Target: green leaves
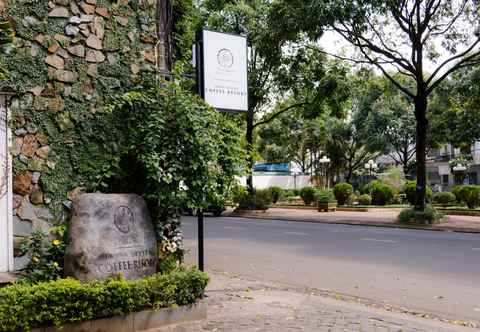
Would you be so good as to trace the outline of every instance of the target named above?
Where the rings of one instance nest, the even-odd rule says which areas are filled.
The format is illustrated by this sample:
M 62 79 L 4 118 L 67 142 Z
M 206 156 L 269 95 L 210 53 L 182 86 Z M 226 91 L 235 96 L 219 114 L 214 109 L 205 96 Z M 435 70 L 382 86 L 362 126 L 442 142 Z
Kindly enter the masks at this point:
M 177 269 L 169 274 L 159 274 L 135 281 L 116 280 L 112 279 L 102 282 L 90 282 L 84 283 L 71 279 L 64 279 L 32 285 L 24 284 L 17 284 L 0 289 L 0 331 L 4 332 L 26 330 L 37 327 L 50 326 L 60 327 L 64 324 L 120 315 L 124 315 L 133 312 L 152 309 L 156 310 L 177 305 L 185 305 L 192 304 L 203 295 L 208 279 L 207 274 L 194 270 Z
M 0 21 L 0 53 L 8 53 L 9 50 L 12 46 L 14 32 L 12 24 L 10 21 Z
M 130 160 L 139 167 L 138 174 L 130 174 L 128 178 L 143 178 L 137 183 L 143 183 L 136 192 L 146 197 L 155 222 L 161 225 L 178 223 L 177 212 L 182 202 L 193 208 L 206 208 L 210 203 L 225 200 L 235 176 L 245 160 L 238 128 L 231 120 L 229 115 L 225 115 L 215 111 L 209 107 L 197 96 L 172 83 L 163 88 L 154 88 L 147 90 L 141 87 L 133 90 L 117 98 L 111 108 L 111 114 L 123 124 L 131 143 L 121 151 L 121 158 Z M 159 239 L 166 235 L 168 239 L 171 234 L 166 234 L 166 228 L 159 226 Z M 124 165 L 129 168 L 130 162 Z M 130 172 L 127 167 L 124 172 Z

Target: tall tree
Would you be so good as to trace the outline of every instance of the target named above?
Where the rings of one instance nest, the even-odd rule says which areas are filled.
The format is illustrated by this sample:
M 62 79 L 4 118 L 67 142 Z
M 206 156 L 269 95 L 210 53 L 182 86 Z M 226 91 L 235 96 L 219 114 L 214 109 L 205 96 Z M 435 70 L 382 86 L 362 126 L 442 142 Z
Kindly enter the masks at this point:
M 369 71 L 368 76 L 360 75 L 357 79 L 356 99 L 358 100 L 357 106 L 364 115 L 366 128 L 371 137 L 375 139 L 377 147 L 385 154 L 389 156 L 398 165 L 402 165 L 405 171 L 410 161 L 414 159 L 416 150 L 416 139 L 414 110 L 413 102 L 393 85 L 390 81 L 383 77 Z
M 480 138 L 480 65 L 473 68 L 463 69 L 454 74 L 449 80 L 444 82 L 437 90 L 434 94 L 430 106 L 432 114 L 430 122 L 435 129 L 435 139 L 440 143 L 450 143 L 457 147 L 468 150 L 472 144 Z
M 427 115 L 429 97 L 440 84 L 450 75 L 457 70 L 480 63 L 480 33 L 478 25 L 479 4 L 474 0 L 350 0 L 343 1 L 328 0 L 277 0 L 271 16 L 271 24 L 281 28 L 279 34 L 289 39 L 298 38 L 299 33 L 305 32 L 313 39 L 319 38 L 326 29 L 331 29 L 341 36 L 358 51 L 358 57 L 351 58 L 336 54 L 334 56 L 360 63 L 366 63 L 374 66 L 384 74 L 394 85 L 414 102 L 416 123 L 416 138 L 417 182 L 416 209 L 423 211 L 425 207 L 426 181 L 426 153 L 428 124 Z M 413 89 L 399 80 L 388 71 L 394 67 L 399 74 L 415 82 Z M 434 65 L 430 75 L 427 71 L 428 60 Z
M 346 182 L 351 182 L 355 171 L 362 169 L 367 161 L 376 157 L 379 153 L 376 143 L 375 138 L 370 135 L 365 129 L 362 118 L 358 112 L 354 112 L 346 119 L 342 120 L 333 118 L 328 121 L 326 125 L 328 138 L 326 147 L 326 151 L 332 163 L 330 166 L 338 171 L 343 171 L 344 177 Z
M 306 119 L 303 114 L 303 110 L 299 110 L 288 114 L 283 114 L 259 129 L 257 150 L 266 162 L 293 162 L 305 173 L 311 170 L 315 173 L 318 173 L 319 160 L 325 153 L 325 148 L 327 137 L 327 133 L 325 125 L 326 114 L 313 119 Z
M 263 160 L 274 163 L 286 163 L 293 162 L 300 168 L 302 172 L 307 172 L 310 167 L 310 161 L 308 157 L 308 147 L 306 135 L 304 131 L 305 125 L 305 121 L 299 111 L 288 114 L 283 114 L 260 128 L 259 127 L 256 148 Z

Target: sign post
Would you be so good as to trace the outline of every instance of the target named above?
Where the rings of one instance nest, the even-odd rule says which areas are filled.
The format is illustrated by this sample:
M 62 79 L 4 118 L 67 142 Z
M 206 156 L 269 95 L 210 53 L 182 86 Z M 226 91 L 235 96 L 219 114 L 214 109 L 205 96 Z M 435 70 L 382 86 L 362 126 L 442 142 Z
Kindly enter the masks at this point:
M 197 76 L 197 92 L 208 104 L 219 111 L 228 112 L 248 112 L 248 75 L 247 38 L 243 36 L 203 29 L 197 33 L 194 56 Z M 198 267 L 202 272 L 204 269 L 204 218 L 203 211 L 200 209 L 197 214 L 198 220 Z

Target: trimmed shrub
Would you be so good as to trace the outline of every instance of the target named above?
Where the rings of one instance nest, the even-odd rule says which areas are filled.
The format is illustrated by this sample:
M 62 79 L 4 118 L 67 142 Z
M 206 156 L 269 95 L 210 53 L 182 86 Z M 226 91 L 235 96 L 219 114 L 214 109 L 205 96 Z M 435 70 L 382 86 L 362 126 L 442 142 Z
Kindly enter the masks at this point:
M 449 192 L 438 192 L 433 195 L 433 202 L 437 204 L 446 205 L 448 205 L 456 202 L 456 197 L 453 193 Z
M 431 206 L 427 206 L 423 212 L 415 210 L 415 208 L 411 208 L 402 210 L 397 219 L 398 223 L 403 224 L 415 224 L 428 225 L 436 223 L 442 218 L 444 217 L 444 214 L 437 210 Z
M 319 189 L 321 190 L 317 190 L 315 194 L 315 202 L 320 203 L 333 203 L 337 202 L 337 201 L 333 192 L 329 189 Z
M 460 203 L 462 202 L 462 198 L 460 194 L 460 192 L 462 189 L 463 185 L 454 185 L 452 189 L 452 193 L 453 193 L 455 197 L 457 202 Z
M 311 204 L 313 201 L 314 203 L 316 190 L 312 187 L 305 187 L 300 190 L 300 195 L 302 199 L 306 205 L 311 205 Z
M 203 294 L 209 278 L 205 273 L 193 270 L 178 270 L 169 274 L 158 274 L 142 279 L 133 281 L 117 280 L 112 279 L 101 282 L 96 281 L 84 283 L 71 279 L 63 279 L 31 285 L 19 283 L 0 289 L 0 331 L 8 332 L 13 331 L 28 331 L 33 328 L 47 326 L 55 326 L 59 327 L 65 324 L 115 316 L 146 310 L 156 310 L 177 305 L 186 305 L 195 303 Z
M 416 203 L 416 188 L 417 184 L 416 181 L 408 181 L 405 186 L 404 188 L 404 192 L 406 196 L 406 198 L 410 205 L 415 205 Z M 427 185 L 426 192 L 426 198 L 427 202 L 431 202 L 432 197 L 433 193 L 430 187 L 428 186 Z
M 395 192 L 394 196 L 391 201 L 390 204 L 393 204 L 398 205 L 402 204 L 402 198 L 401 194 L 400 194 L 397 192 Z
M 233 187 L 231 191 L 231 198 L 233 202 L 233 203 L 238 204 L 247 196 L 248 196 L 248 191 L 245 187 L 238 185 L 237 185 Z
M 239 202 L 239 209 L 244 210 L 267 210 L 272 203 L 272 199 L 270 191 L 267 189 L 262 190 L 254 190 L 253 195 L 247 194 L 243 196 Z
M 284 191 L 284 197 L 286 198 L 293 197 L 297 196 L 294 189 L 287 189 L 285 190 Z
M 333 192 L 339 205 L 344 205 L 346 204 L 353 193 L 353 188 L 351 184 L 347 183 L 340 183 L 334 186 Z
M 350 195 L 348 199 L 345 204 L 346 205 L 354 205 L 355 202 L 358 201 L 358 197 L 354 192 L 351 196 Z
M 270 193 L 272 199 L 272 203 L 276 204 L 284 195 L 284 191 L 282 188 L 278 187 L 271 187 L 267 189 L 271 192 Z
M 371 205 L 372 201 L 372 197 L 368 194 L 364 194 L 364 195 L 359 196 L 358 201 L 359 205 Z
M 463 185 L 461 186 L 457 186 L 461 188 L 455 188 L 457 193 L 457 196 L 460 200 L 460 202 L 464 202 L 468 207 L 470 209 L 474 209 L 480 205 L 480 186 L 472 185 Z
M 391 166 L 383 173 L 379 175 L 381 182 L 390 186 L 396 191 L 394 192 L 399 192 L 402 190 L 406 183 L 405 174 L 402 168 L 397 166 Z
M 378 205 L 383 206 L 389 204 L 393 200 L 395 193 L 394 189 L 390 186 L 385 184 L 380 181 L 376 180 L 371 182 L 365 186 L 364 190 L 367 194 L 368 192 L 372 198 L 372 205 Z

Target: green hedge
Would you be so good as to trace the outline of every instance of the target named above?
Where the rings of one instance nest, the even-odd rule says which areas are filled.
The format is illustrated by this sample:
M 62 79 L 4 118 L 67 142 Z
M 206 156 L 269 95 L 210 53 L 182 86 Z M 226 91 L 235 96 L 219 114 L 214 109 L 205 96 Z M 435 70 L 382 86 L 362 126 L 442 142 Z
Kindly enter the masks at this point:
M 413 207 L 416 203 L 416 188 L 417 184 L 416 181 L 409 181 L 405 184 L 404 191 L 407 200 Z M 432 198 L 433 194 L 433 193 L 432 189 L 428 186 L 426 188 L 426 201 L 430 203 Z
M 401 224 L 410 224 L 429 225 L 434 224 L 444 217 L 444 214 L 440 211 L 437 210 L 431 206 L 427 205 L 424 211 L 418 211 L 414 208 L 405 209 L 401 211 L 396 221 Z
M 339 205 L 345 205 L 353 194 L 353 188 L 351 184 L 347 183 L 340 183 L 336 185 L 335 186 L 333 190 L 335 197 L 338 202 Z
M 390 186 L 378 180 L 376 180 L 371 182 L 364 187 L 364 193 L 370 195 L 372 199 L 372 205 L 384 206 L 388 204 L 392 203 L 395 193 L 394 189 Z
M 437 204 L 446 205 L 452 204 L 455 203 L 456 199 L 456 197 L 453 193 L 449 192 L 438 192 L 433 195 L 433 202 Z
M 144 310 L 165 308 L 177 305 L 187 305 L 193 303 L 202 296 L 208 281 L 208 277 L 205 273 L 193 270 L 182 270 L 162 275 L 158 274 L 142 279 L 133 281 L 117 280 L 109 280 L 102 282 L 91 282 L 85 283 L 72 279 L 64 279 L 32 285 L 19 283 L 0 289 L 0 331 L 27 331 L 33 328 L 47 326 L 61 326 L 65 324 L 121 315 Z
M 272 203 L 276 204 L 277 202 L 285 196 L 285 193 L 283 189 L 279 187 L 275 186 L 267 188 L 269 191 L 272 199 Z
M 368 194 L 364 194 L 360 196 L 359 195 L 358 201 L 359 205 L 367 205 L 365 206 L 371 205 L 372 201 L 372 197 Z
M 480 205 L 480 186 L 472 185 L 461 185 L 454 188 L 456 197 L 459 202 L 463 202 L 467 205 L 469 209 L 474 209 Z
M 311 205 L 315 200 L 315 196 L 316 192 L 315 188 L 311 187 L 305 187 L 300 190 L 300 195 L 302 199 L 306 205 Z
M 320 189 L 316 191 L 315 196 L 315 202 L 320 203 L 336 203 L 337 201 L 333 192 L 331 189 Z
M 272 198 L 270 190 L 266 189 L 255 189 L 252 195 L 245 191 L 239 200 L 238 205 L 239 210 L 268 210 L 272 203 Z

